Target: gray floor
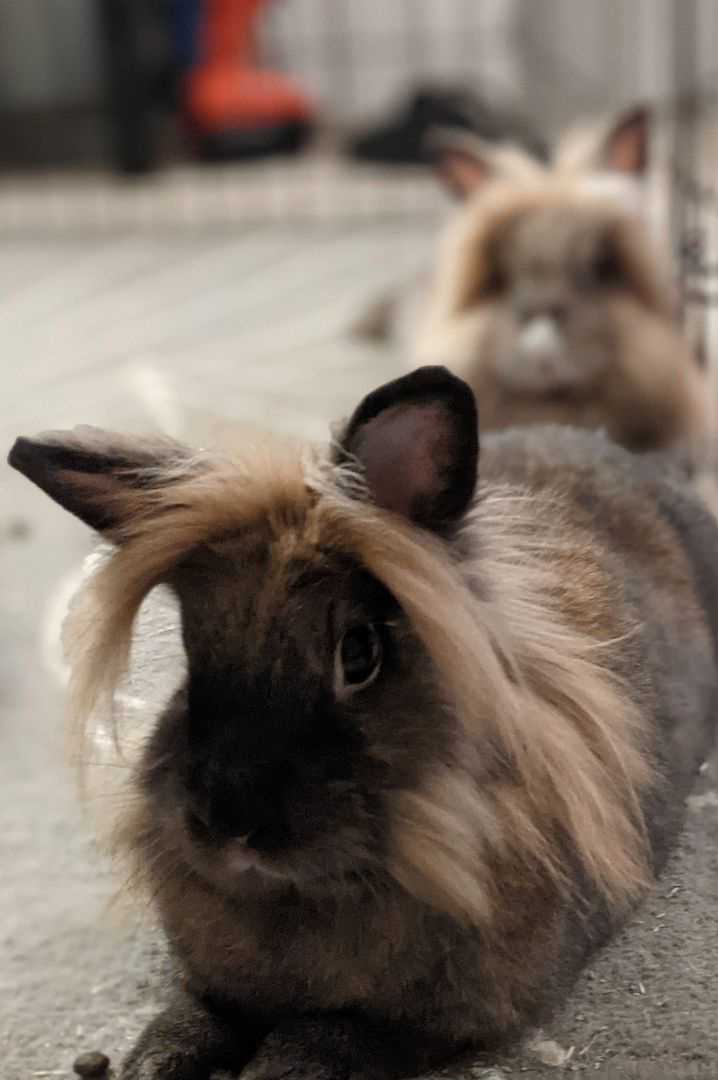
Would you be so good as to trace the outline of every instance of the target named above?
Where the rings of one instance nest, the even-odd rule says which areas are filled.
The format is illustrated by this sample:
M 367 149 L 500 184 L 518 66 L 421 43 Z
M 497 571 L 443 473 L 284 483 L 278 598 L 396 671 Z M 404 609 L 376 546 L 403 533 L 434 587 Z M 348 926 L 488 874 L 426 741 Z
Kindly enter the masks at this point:
M 226 227 L 209 231 L 99 233 L 62 230 L 51 240 L 17 238 L 4 244 L 0 261 L 0 336 L 4 363 L 0 400 L 0 445 L 8 447 L 15 435 L 84 422 L 116 428 L 158 427 L 201 441 L 224 414 L 233 421 L 321 437 L 328 421 L 346 413 L 362 393 L 395 371 L 388 355 L 346 341 L 342 330 L 378 286 L 420 265 L 432 231 L 417 218 L 375 223 L 354 221 L 332 226 Z M 89 825 L 82 821 L 62 754 L 62 674 L 56 632 L 65 596 L 90 545 L 85 531 L 5 467 L 0 473 L 0 781 L 2 880 L 0 895 L 0 1074 L 4 1080 L 70 1076 L 72 1058 L 83 1048 L 102 1047 L 117 1061 L 161 997 L 161 964 L 150 932 L 107 908 L 113 878 L 94 850 Z M 681 852 L 629 930 L 593 965 L 548 1036 L 573 1053 L 566 1067 L 602 1077 L 718 1077 L 718 766 L 714 763 L 702 777 Z M 462 1065 L 464 1076 L 554 1075 L 555 1069 L 541 1064 L 534 1049 L 510 1061 Z

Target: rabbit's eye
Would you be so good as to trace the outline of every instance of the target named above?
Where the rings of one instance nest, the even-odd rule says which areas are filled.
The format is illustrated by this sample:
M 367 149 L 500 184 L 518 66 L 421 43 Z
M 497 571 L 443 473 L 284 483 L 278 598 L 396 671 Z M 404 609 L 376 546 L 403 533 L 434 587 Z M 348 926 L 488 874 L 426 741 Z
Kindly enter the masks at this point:
M 621 269 L 619 261 L 615 253 L 609 249 L 600 253 L 595 260 L 591 269 L 591 275 L 594 282 L 600 285 L 612 286 L 619 283 L 621 276 Z
M 337 690 L 347 692 L 364 688 L 374 681 L 381 667 L 382 655 L 381 639 L 375 627 L 368 623 L 355 626 L 347 630 L 338 644 L 335 659 L 335 673 Z

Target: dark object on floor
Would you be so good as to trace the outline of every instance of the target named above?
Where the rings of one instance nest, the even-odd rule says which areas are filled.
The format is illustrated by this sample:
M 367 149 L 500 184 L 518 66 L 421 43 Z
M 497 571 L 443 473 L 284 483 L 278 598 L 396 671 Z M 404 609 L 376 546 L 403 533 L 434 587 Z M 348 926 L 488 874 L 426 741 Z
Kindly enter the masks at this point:
M 350 141 L 346 151 L 356 159 L 385 164 L 427 164 L 433 159 L 426 137 L 435 128 L 463 128 L 491 141 L 510 140 L 517 143 L 542 160 L 546 159 L 548 152 L 547 146 L 522 118 L 487 105 L 468 90 L 425 86 L 417 89 L 385 123 L 358 135 Z
M 313 107 L 299 87 L 280 73 L 259 67 L 255 42 L 257 22 L 268 0 L 207 0 L 200 26 L 200 60 L 188 74 L 184 97 L 184 112 L 196 153 L 205 160 L 258 158 L 277 153 L 294 153 L 304 145 L 313 127 Z
M 77 1057 L 73 1065 L 73 1069 L 76 1074 L 83 1078 L 95 1078 L 105 1076 L 111 1062 L 108 1056 L 100 1052 L 92 1051 L 84 1053 Z
M 10 540 L 19 541 L 29 538 L 31 531 L 29 523 L 25 519 L 19 518 L 11 520 L 7 528 L 7 535 Z
M 157 155 L 157 106 L 172 94 L 172 67 L 170 45 L 161 6 L 148 0 L 101 0 L 97 7 L 97 16 L 103 51 L 103 67 L 107 111 L 110 123 L 113 162 L 119 171 L 129 175 L 146 173 L 155 166 Z
M 288 121 L 280 124 L 257 124 L 250 127 L 232 127 L 222 131 L 204 133 L 198 147 L 198 152 L 202 160 L 208 163 L 224 161 L 233 161 L 257 159 L 274 155 L 295 153 L 305 146 L 312 132 L 311 126 L 300 121 Z

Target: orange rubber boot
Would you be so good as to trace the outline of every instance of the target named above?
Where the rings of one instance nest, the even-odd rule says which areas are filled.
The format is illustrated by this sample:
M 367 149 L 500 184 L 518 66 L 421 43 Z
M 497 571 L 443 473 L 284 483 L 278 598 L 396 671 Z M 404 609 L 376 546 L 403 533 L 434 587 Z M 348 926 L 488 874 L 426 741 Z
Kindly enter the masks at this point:
M 256 23 L 268 0 L 205 0 L 202 33 L 201 61 L 188 75 L 185 102 L 187 116 L 201 156 L 209 159 L 258 157 L 273 153 L 297 151 L 304 143 L 311 130 L 314 110 L 309 100 L 292 81 L 279 73 L 258 68 L 256 57 Z

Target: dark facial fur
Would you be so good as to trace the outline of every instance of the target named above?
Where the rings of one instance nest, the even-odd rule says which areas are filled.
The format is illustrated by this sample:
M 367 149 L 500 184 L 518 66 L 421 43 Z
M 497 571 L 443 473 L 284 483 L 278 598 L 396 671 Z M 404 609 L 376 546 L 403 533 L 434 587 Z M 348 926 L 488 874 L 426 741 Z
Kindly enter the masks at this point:
M 412 1074 L 463 1048 L 504 1042 L 557 1007 L 586 958 L 642 896 L 673 842 L 690 782 L 714 735 L 717 692 L 715 523 L 696 500 L 679 490 L 662 464 L 638 460 L 598 436 L 558 429 L 511 432 L 483 440 L 478 498 L 472 498 L 478 448 L 475 404 L 465 385 L 441 369 L 423 369 L 370 395 L 351 419 L 332 454 L 310 468 L 291 455 L 240 462 L 193 456 L 180 447 L 143 445 L 134 465 L 130 442 L 94 433 L 20 442 L 12 462 L 62 504 L 104 528 L 118 546 L 76 610 L 79 625 L 93 627 L 92 648 L 77 655 L 76 683 L 88 714 L 121 670 L 107 668 L 128 643 L 134 614 L 153 584 L 169 583 L 180 600 L 188 675 L 149 739 L 135 773 L 135 807 L 121 822 L 121 837 L 154 901 L 175 958 L 183 990 L 147 1030 L 126 1063 L 122 1080 L 206 1080 L 214 1067 L 248 1068 L 247 1080 L 385 1078 Z
M 394 788 L 415 785 L 420 763 L 440 754 L 449 737 L 438 728 L 420 724 L 420 707 L 433 697 L 428 659 L 395 601 L 380 583 L 347 558 L 329 551 L 321 563 L 299 553 L 289 558 L 278 575 L 276 546 L 283 542 L 260 528 L 192 554 L 176 573 L 174 585 L 180 599 L 189 671 L 188 684 L 159 724 L 145 759 L 141 780 L 155 819 L 167 821 L 191 866 L 228 895 L 241 894 L 246 887 L 283 888 L 291 881 L 324 894 L 377 872 L 385 856 L 386 797 Z

